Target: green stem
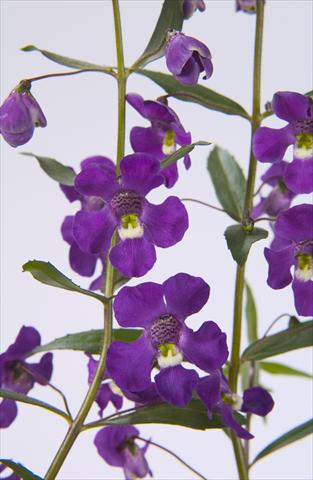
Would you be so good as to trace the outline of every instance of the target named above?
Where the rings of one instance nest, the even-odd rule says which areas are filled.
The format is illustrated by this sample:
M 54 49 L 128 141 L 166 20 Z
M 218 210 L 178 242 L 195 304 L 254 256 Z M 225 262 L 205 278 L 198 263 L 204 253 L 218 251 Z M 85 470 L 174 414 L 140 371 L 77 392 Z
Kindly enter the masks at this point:
M 117 162 L 116 164 L 117 176 L 120 176 L 120 162 L 124 155 L 125 145 L 125 106 L 126 84 L 126 78 L 127 78 L 125 70 L 123 48 L 121 24 L 119 5 L 119 0 L 112 0 L 116 41 L 117 63 L 117 71 L 118 93 L 118 129 L 117 152 Z
M 181 201 L 184 202 L 188 201 L 197 203 L 210 208 L 221 212 L 225 213 L 227 212 L 223 209 L 207 203 L 197 199 L 189 198 L 181 198 Z
M 250 213 L 252 208 L 257 162 L 252 149 L 252 141 L 255 130 L 260 126 L 261 120 L 260 108 L 261 90 L 261 68 L 262 48 L 264 13 L 264 0 L 258 0 L 257 3 L 254 58 L 253 89 L 253 107 L 251 123 L 251 141 L 249 167 L 244 206 L 244 211 L 243 224 L 251 224 Z M 242 320 L 244 282 L 245 266 L 237 266 L 236 281 L 234 311 L 232 348 L 229 381 L 230 387 L 233 392 L 237 392 L 238 377 L 239 373 L 240 361 L 241 328 Z M 232 431 L 231 437 L 240 480 L 244 480 L 248 479 L 248 460 L 245 456 L 242 443 Z
M 116 77 L 116 73 L 114 71 L 112 67 L 102 67 L 104 68 L 94 69 L 81 69 L 73 71 L 67 72 L 63 72 L 48 74 L 43 75 L 26 79 L 21 81 L 32 82 L 40 80 L 57 77 L 61 77 L 75 75 L 88 72 L 98 72 L 103 73 Z

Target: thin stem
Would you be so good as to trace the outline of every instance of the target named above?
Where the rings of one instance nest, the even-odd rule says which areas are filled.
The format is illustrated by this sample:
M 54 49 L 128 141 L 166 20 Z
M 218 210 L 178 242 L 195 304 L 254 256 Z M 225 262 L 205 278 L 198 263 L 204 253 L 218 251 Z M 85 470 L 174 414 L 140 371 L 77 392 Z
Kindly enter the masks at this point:
M 71 421 L 73 420 L 69 407 L 67 400 L 65 396 L 62 391 L 50 383 L 49 382 L 48 386 L 60 395 L 63 401 L 65 409 Z
M 272 180 L 278 180 L 282 177 L 276 176 L 272 176 L 268 178 L 267 179 L 267 180 L 262 182 L 258 188 L 254 193 L 253 195 L 254 197 L 257 196 L 265 185 L 269 185 L 269 182 Z
M 268 334 L 269 332 L 276 323 L 282 318 L 286 316 L 289 316 L 290 318 L 290 314 L 286 313 L 283 313 L 273 320 L 273 321 L 267 329 L 264 334 L 262 338 L 265 338 Z
M 239 478 L 241 480 L 248 480 L 248 473 L 245 456 L 243 448 L 240 440 L 232 430 L 230 433 L 231 439 L 233 446 L 234 451 L 238 470 Z
M 227 212 L 223 209 L 212 205 L 202 201 L 196 199 L 190 198 L 181 198 L 181 201 L 188 201 L 197 203 L 215 210 L 220 211 L 224 213 L 226 213 Z
M 125 106 L 126 84 L 126 74 L 125 70 L 123 48 L 121 24 L 119 5 L 119 0 L 112 0 L 116 41 L 117 63 L 118 98 L 118 129 L 117 152 L 117 162 L 116 164 L 117 176 L 120 176 L 120 162 L 124 155 L 125 143 Z
M 167 448 L 149 440 L 139 437 L 135 437 L 139 440 L 143 441 L 160 449 L 171 455 L 177 460 L 201 479 L 204 480 L 208 480 L 204 476 L 188 464 L 180 457 L 176 454 Z
M 253 386 L 257 385 L 258 381 L 259 364 L 255 361 L 251 361 L 250 364 L 251 372 L 249 382 L 249 388 L 253 387 Z M 247 465 L 249 465 L 248 458 L 249 460 L 250 452 L 250 440 L 245 440 L 244 445 L 245 456 L 247 463 Z M 247 418 L 246 428 L 250 433 L 252 417 L 252 413 L 247 413 Z
M 267 221 L 272 222 L 276 221 L 276 217 L 260 217 L 256 219 L 255 218 L 254 223 L 256 223 L 262 221 Z
M 116 73 L 113 71 L 112 67 L 102 67 L 104 68 L 94 69 L 82 69 L 68 72 L 64 72 L 48 74 L 30 78 L 25 79 L 25 81 L 29 82 L 33 82 L 44 79 L 58 77 L 68 76 L 75 75 L 88 72 L 96 72 L 105 73 L 114 77 L 116 77 Z

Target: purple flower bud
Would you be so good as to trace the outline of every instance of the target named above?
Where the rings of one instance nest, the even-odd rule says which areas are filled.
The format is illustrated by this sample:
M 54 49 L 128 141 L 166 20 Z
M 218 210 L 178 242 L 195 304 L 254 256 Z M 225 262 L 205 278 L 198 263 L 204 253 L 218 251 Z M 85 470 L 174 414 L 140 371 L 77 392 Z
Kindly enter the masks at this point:
M 186 20 L 192 17 L 192 16 L 195 12 L 197 9 L 201 12 L 205 11 L 206 7 L 204 0 L 184 0 L 183 7 L 184 19 Z
M 205 71 L 204 79 L 210 78 L 213 72 L 213 66 L 211 60 L 211 54 L 208 48 L 201 42 L 180 32 L 174 32 L 176 31 L 170 33 L 166 48 L 166 63 L 169 70 L 173 75 L 175 79 L 184 84 L 196 84 L 201 72 Z
M 0 132 L 4 138 L 11 146 L 16 147 L 25 144 L 31 139 L 35 127 L 45 127 L 47 123 L 46 119 L 39 105 L 30 92 L 30 86 L 28 82 L 22 82 L 16 89 L 11 92 L 9 96 L 4 102 L 0 108 Z

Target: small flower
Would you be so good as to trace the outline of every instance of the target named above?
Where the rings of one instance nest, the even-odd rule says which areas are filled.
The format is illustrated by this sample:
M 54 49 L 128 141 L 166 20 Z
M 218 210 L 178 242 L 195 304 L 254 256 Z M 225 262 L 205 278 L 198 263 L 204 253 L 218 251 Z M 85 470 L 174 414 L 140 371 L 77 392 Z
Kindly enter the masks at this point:
M 272 107 L 275 114 L 280 118 L 290 123 L 281 129 L 276 129 L 265 127 L 259 127 L 254 134 L 253 143 L 254 154 L 259 161 L 272 163 L 279 162 L 283 159 L 286 150 L 289 145 L 293 145 L 294 149 L 293 160 L 286 168 L 284 175 L 284 182 L 289 189 L 295 193 L 311 193 L 313 190 L 313 101 L 307 96 L 292 92 L 276 92 L 272 101 Z
M 196 39 L 179 32 L 174 31 L 169 33 L 169 39 L 166 46 L 166 63 L 169 70 L 173 75 L 175 79 L 184 84 L 192 85 L 197 83 L 200 73 L 204 71 L 205 72 L 204 79 L 210 78 L 213 72 L 213 65 L 211 59 L 211 54 L 206 45 Z
M 265 248 L 264 253 L 269 267 L 267 283 L 272 289 L 280 289 L 285 287 L 292 282 L 292 286 L 294 294 L 295 306 L 299 315 L 308 316 L 313 315 L 313 209 L 313 205 L 303 204 L 291 208 L 284 212 L 280 213 L 274 227 L 275 236 L 275 240 L 270 248 Z M 294 276 L 290 271 L 292 266 L 294 266 Z
M 234 416 L 234 412 L 238 410 L 248 413 L 249 412 L 261 416 L 265 416 L 273 409 L 274 402 L 271 396 L 267 391 L 260 387 L 253 387 L 245 390 L 242 398 L 237 394 L 232 393 L 229 387 L 228 382 L 219 370 L 198 380 L 197 391 L 200 398 L 208 409 L 208 418 L 212 419 L 213 410 L 217 410 L 221 415 L 223 423 L 234 431 L 238 437 L 248 440 L 254 436 L 243 428 Z
M 270 185 L 272 189 L 266 197 L 261 197 L 260 201 L 253 209 L 250 216 L 255 219 L 265 213 L 275 218 L 280 212 L 288 209 L 293 199 L 295 198 L 296 194 L 287 188 L 284 182 L 284 174 L 288 165 L 289 164 L 283 160 L 272 165 L 261 178 L 264 184 Z
M 136 341 L 127 343 L 116 341 L 111 344 L 108 352 L 107 365 L 117 384 L 123 389 L 133 391 L 140 391 L 148 387 L 151 382 L 151 371 L 156 361 L 161 371 L 155 376 L 156 389 L 163 400 L 178 406 L 184 406 L 191 400 L 192 392 L 197 382 L 198 376 L 194 370 L 186 369 L 180 365 L 184 359 L 207 372 L 213 371 L 225 364 L 228 354 L 226 342 L 226 336 L 213 321 L 205 322 L 196 333 L 186 326 L 184 322 L 187 317 L 199 311 L 207 302 L 209 295 L 209 287 L 201 278 L 179 273 L 165 281 L 162 285 L 150 282 L 144 283 L 135 287 L 124 287 L 118 294 L 114 303 L 114 310 L 117 321 L 122 327 L 140 327 L 144 329 L 144 333 Z
M 236 11 L 242 11 L 246 13 L 256 13 L 256 2 L 259 1 L 264 1 L 262 0 L 236 0 Z
M 144 100 L 139 94 L 131 93 L 126 96 L 128 103 L 138 111 L 138 113 L 151 122 L 151 126 L 147 128 L 139 127 L 133 127 L 130 134 L 131 146 L 135 152 L 143 152 L 151 154 L 160 161 L 176 151 L 177 145 L 183 146 L 191 144 L 191 134 L 185 131 L 177 115 L 166 103 L 159 101 Z M 161 170 L 161 175 L 164 176 L 166 188 L 171 188 L 176 182 L 178 178 L 178 173 L 177 164 L 175 163 Z M 189 169 L 191 164 L 190 157 L 187 153 L 184 158 L 185 169 Z
M 73 232 L 74 216 L 66 216 L 61 227 L 62 238 L 70 245 L 69 258 L 71 268 L 80 275 L 88 277 L 93 276 L 98 260 L 102 262 L 102 270 L 101 275 L 92 282 L 89 288 L 92 290 L 100 290 L 103 288 L 105 271 L 105 262 L 106 252 L 97 253 L 97 254 L 86 252 L 81 249 L 74 238 Z M 67 199 L 71 202 L 78 200 L 81 202 L 81 210 L 91 212 L 101 210 L 105 203 L 101 197 L 95 196 L 85 196 L 79 193 L 74 186 L 64 185 L 60 184 L 60 187 Z M 91 166 L 97 166 L 115 175 L 115 164 L 109 159 L 102 156 L 95 156 L 87 158 L 81 162 L 82 171 Z
M 97 166 L 91 166 L 83 170 L 76 178 L 75 187 L 82 195 L 101 197 L 105 202 L 103 208 L 97 211 L 81 211 L 76 214 L 73 229 L 74 238 L 82 250 L 90 253 L 97 254 L 108 251 L 114 230 L 118 229 L 119 241 L 110 251 L 110 260 L 113 266 L 127 277 L 140 277 L 152 268 L 156 260 L 155 245 L 162 248 L 170 247 L 180 241 L 188 227 L 188 217 L 186 209 L 178 198 L 173 196 L 167 198 L 162 205 L 152 205 L 145 197 L 151 190 L 163 183 L 163 177 L 159 174 L 160 168 L 159 160 L 148 154 L 138 153 L 124 157 L 121 162 L 121 179 L 116 179 L 115 173 Z
M 7 390 L 23 394 L 27 394 L 36 382 L 42 385 L 46 385 L 50 380 L 52 373 L 52 353 L 47 353 L 43 355 L 39 363 L 33 364 L 27 363 L 25 359 L 30 352 L 41 343 L 40 335 L 35 328 L 22 326 L 15 341 L 5 352 L 0 355 L 0 387 Z M 17 414 L 17 406 L 15 401 L 7 399 L 3 399 L 0 405 L 0 428 L 6 428 L 13 422 Z
M 17 147 L 26 143 L 32 138 L 35 127 L 45 127 L 47 123 L 46 119 L 39 105 L 30 92 L 30 86 L 29 82 L 24 81 L 15 89 L 11 92 L 9 96 L 4 102 L 0 108 L 0 132 L 5 140 L 13 147 Z
M 126 480 L 134 480 L 137 478 L 144 478 L 147 474 L 152 475 L 145 457 L 145 454 L 149 445 L 148 443 L 142 448 L 138 447 L 135 442 L 135 438 L 139 435 L 139 430 L 133 426 L 127 425 L 119 425 L 117 426 L 109 426 L 102 429 L 97 433 L 94 442 L 100 456 L 110 465 L 123 468 L 124 474 Z
M 204 0 L 184 0 L 183 4 L 183 8 L 184 18 L 186 20 L 192 17 L 196 10 L 198 10 L 201 12 L 205 11 L 206 7 Z

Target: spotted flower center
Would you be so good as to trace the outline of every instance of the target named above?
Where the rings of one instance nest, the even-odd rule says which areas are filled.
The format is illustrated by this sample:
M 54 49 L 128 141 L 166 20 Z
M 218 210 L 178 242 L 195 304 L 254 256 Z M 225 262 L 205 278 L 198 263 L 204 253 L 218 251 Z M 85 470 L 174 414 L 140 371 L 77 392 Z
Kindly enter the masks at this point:
M 172 130 L 167 130 L 165 134 L 165 135 L 162 146 L 162 151 L 165 155 L 169 155 L 175 152 L 176 148 L 175 139 L 175 132 Z
M 310 281 L 313 277 L 313 262 L 312 255 L 305 253 L 301 253 L 297 255 L 298 264 L 297 267 L 295 271 L 295 277 L 299 280 L 303 282 L 305 282 Z
M 144 230 L 139 218 L 142 212 L 142 199 L 137 192 L 130 190 L 121 190 L 112 197 L 110 204 L 113 211 L 120 224 L 118 230 L 119 235 L 122 240 L 139 238 L 143 236 Z
M 181 363 L 183 359 L 183 355 L 182 354 L 177 346 L 181 330 L 181 326 L 174 316 L 170 314 L 159 316 L 152 325 L 150 329 L 150 336 L 152 345 L 159 353 L 157 360 L 160 368 L 164 368 L 177 365 Z
M 306 159 L 313 156 L 313 119 L 310 118 L 308 119 L 294 122 L 293 127 L 294 125 L 294 131 L 296 136 L 295 149 L 295 157 L 302 159 Z

